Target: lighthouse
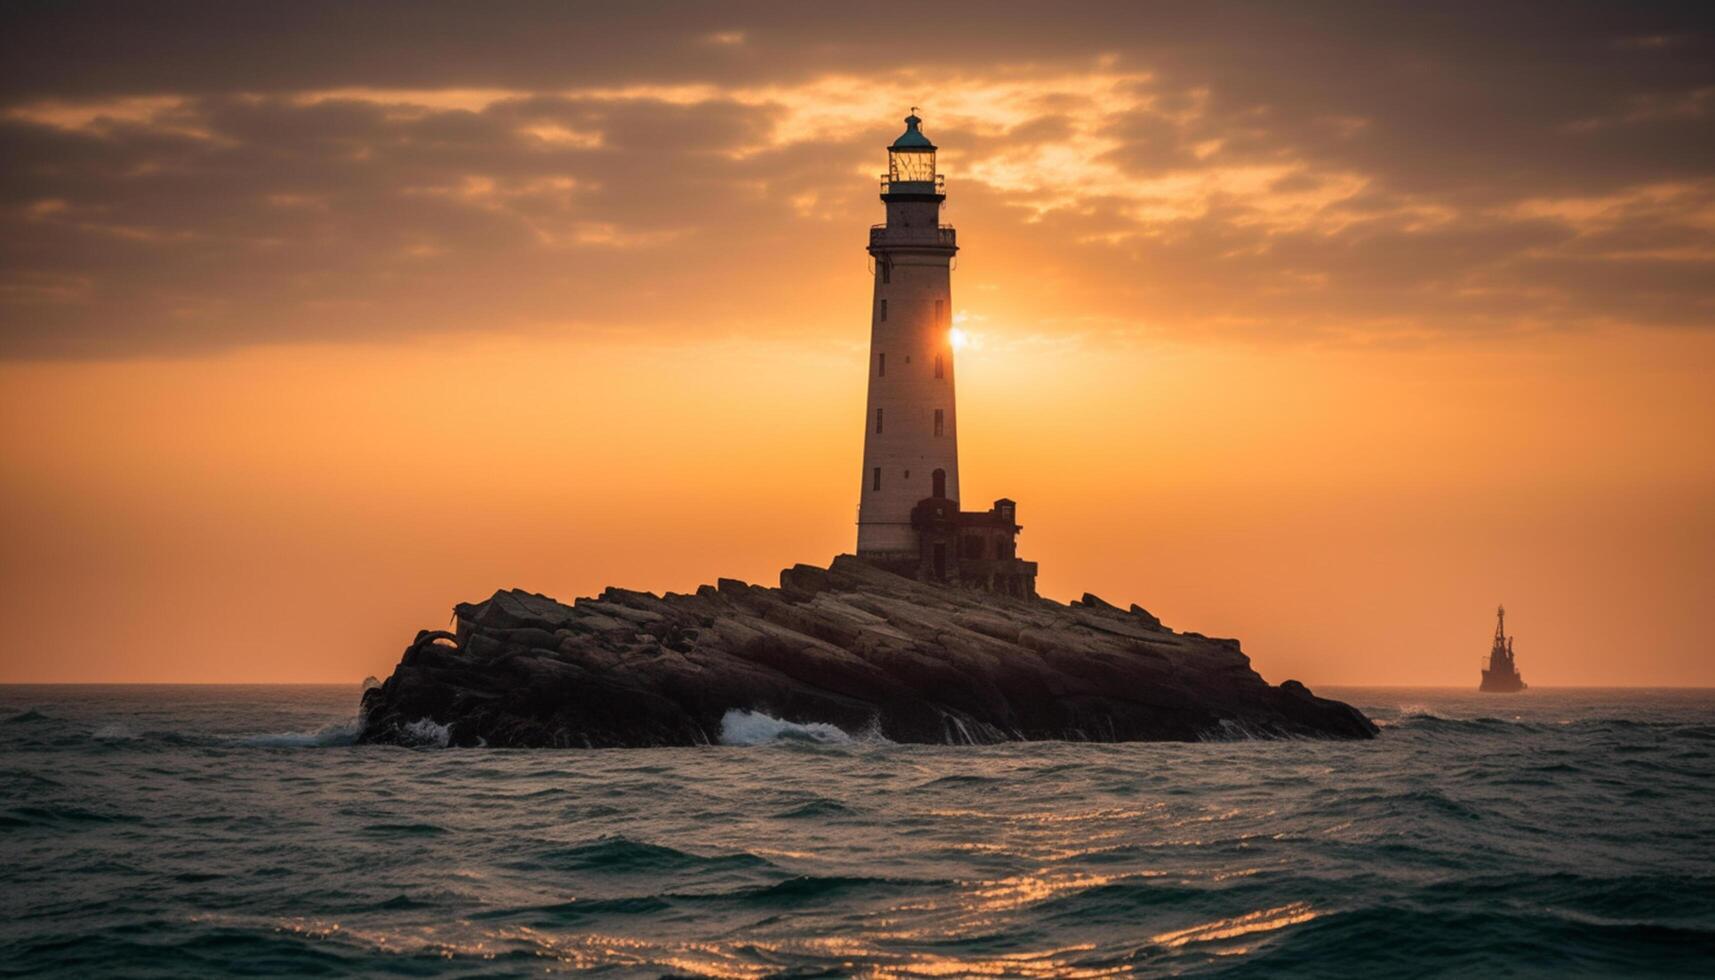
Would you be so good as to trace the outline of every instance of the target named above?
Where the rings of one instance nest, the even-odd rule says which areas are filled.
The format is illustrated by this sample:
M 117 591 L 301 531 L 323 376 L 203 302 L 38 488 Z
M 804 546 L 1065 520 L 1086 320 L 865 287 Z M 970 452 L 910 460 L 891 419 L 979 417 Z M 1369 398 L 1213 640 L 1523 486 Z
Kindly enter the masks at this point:
M 1016 504 L 1004 498 L 984 512 L 961 512 L 950 272 L 958 248 L 954 228 L 939 221 L 945 198 L 944 178 L 937 172 L 936 147 L 921 130 L 922 121 L 914 111 L 905 120 L 905 131 L 887 147 L 888 167 L 880 186 L 886 221 L 869 229 L 868 251 L 873 261 L 873 289 L 857 546 L 858 557 L 924 580 L 966 584 L 1015 595 L 1034 595 L 1035 564 L 1016 559 Z
M 938 221 L 945 198 L 943 179 L 936 171 L 936 146 L 921 132 L 921 119 L 914 113 L 905 119 L 906 129 L 888 148 L 888 171 L 880 180 L 887 221 L 870 229 L 868 250 L 874 265 L 868 388 L 857 548 L 860 558 L 916 560 L 919 541 L 910 519 L 917 502 L 932 496 L 957 503 L 959 490 L 951 319 L 950 269 L 957 247 L 954 229 Z

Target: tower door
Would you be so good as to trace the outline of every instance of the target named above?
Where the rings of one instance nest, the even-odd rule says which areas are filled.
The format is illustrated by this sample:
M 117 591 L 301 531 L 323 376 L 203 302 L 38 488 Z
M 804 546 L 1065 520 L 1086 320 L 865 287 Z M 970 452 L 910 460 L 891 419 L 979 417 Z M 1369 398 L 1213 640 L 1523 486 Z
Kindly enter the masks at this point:
M 935 469 L 932 474 L 932 495 L 934 498 L 941 499 L 946 497 L 946 473 L 944 469 Z
M 937 581 L 944 581 L 946 577 L 946 547 L 944 543 L 937 542 L 933 546 L 933 566 L 934 576 Z

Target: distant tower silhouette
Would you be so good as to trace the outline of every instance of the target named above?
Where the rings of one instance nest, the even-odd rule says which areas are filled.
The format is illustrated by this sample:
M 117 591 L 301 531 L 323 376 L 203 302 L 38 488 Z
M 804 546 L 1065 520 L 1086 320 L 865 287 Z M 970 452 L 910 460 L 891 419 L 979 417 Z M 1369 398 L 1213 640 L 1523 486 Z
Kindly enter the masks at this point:
M 860 557 L 917 560 L 920 539 L 912 524 L 913 508 L 927 497 L 946 498 L 956 513 L 959 489 L 953 347 L 951 343 L 950 265 L 957 250 L 954 228 L 938 223 L 944 196 L 943 179 L 936 171 L 936 147 L 920 130 L 921 119 L 914 113 L 905 119 L 906 129 L 888 148 L 889 170 L 882 178 L 881 198 L 886 208 L 886 223 L 871 228 L 868 250 L 874 261 L 874 293 L 857 550 Z
M 1497 625 L 1488 660 L 1483 670 L 1479 690 L 1485 692 L 1515 693 L 1524 690 L 1528 687 L 1518 672 L 1512 638 L 1506 635 L 1504 625 L 1505 611 L 1503 606 L 1497 608 Z

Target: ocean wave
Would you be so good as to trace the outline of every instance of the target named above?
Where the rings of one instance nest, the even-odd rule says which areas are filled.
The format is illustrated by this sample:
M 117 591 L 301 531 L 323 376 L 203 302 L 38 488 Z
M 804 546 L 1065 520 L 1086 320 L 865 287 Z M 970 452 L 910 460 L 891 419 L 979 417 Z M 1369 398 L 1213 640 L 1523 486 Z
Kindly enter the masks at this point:
M 775 819 L 820 819 L 850 815 L 854 812 L 848 807 L 834 800 L 818 797 L 773 814 Z
M 41 804 L 14 807 L 0 812 L 0 827 L 19 829 L 34 827 L 56 827 L 61 828 L 72 825 L 126 823 L 139 823 L 143 818 L 132 814 L 109 812 L 99 812 L 68 804 Z
M 1436 734 L 1498 735 L 1543 734 L 1562 736 L 1602 735 L 1619 736 L 1657 736 L 1694 740 L 1715 739 L 1715 728 L 1705 725 L 1675 721 L 1659 721 L 1614 717 L 1558 719 L 1532 719 L 1486 715 L 1458 717 L 1421 709 L 1402 709 L 1395 717 L 1373 716 L 1372 720 L 1380 727 L 1395 732 L 1414 732 Z M 1648 749 L 1641 745 L 1633 748 Z
M 1220 719 L 1216 727 L 1199 733 L 1197 741 L 1204 742 L 1277 741 L 1289 740 L 1293 737 L 1265 727 L 1252 726 L 1232 719 Z
M 1487 733 L 1509 730 L 1537 731 L 1546 730 L 1544 726 L 1538 723 L 1487 716 L 1464 718 L 1450 717 L 1427 711 L 1402 713 L 1393 723 L 1393 727 L 1405 729 L 1464 731 Z
M 44 774 L 16 768 L 0 769 L 0 798 L 5 798 L 15 792 L 19 794 L 63 787 L 63 783 Z
M 1006 783 L 1006 777 L 966 773 L 953 773 L 931 779 L 917 785 L 916 789 L 955 788 L 969 786 L 985 786 Z
M 1374 792 L 1353 792 L 1332 803 L 1327 811 L 1330 815 L 1343 816 L 1385 815 L 1390 817 L 1411 816 L 1428 816 L 1438 821 L 1445 820 L 1459 824 L 1484 819 L 1484 811 L 1438 790 L 1426 788 L 1413 788 Z
M 1034 908 L 1034 914 L 1049 920 L 1062 921 L 1117 921 L 1136 920 L 1139 916 L 1157 913 L 1162 909 L 1189 909 L 1209 900 L 1210 890 L 1175 881 L 1136 877 L 1113 880 L 1103 877 L 1058 883 L 1055 887 L 1042 888 L 1043 895 L 1038 901 L 1027 903 Z M 1246 890 L 1228 888 L 1222 894 L 1222 901 L 1229 901 Z
M 364 825 L 360 830 L 366 835 L 388 838 L 405 838 L 439 836 L 451 833 L 448 829 L 435 824 L 418 822 L 416 823 L 380 823 Z
M 678 872 L 717 869 L 773 867 L 767 860 L 746 851 L 706 856 L 613 834 L 572 846 L 552 848 L 509 862 L 508 867 L 520 870 L 548 870 L 560 872 L 589 871 L 616 874 L 643 872 Z
M 805 742 L 825 744 L 848 744 L 861 740 L 834 725 L 820 722 L 800 723 L 787 721 L 759 712 L 744 710 L 728 710 L 722 718 L 719 739 L 721 744 L 735 746 L 752 746 L 780 742 Z
M 739 901 L 746 904 L 796 907 L 806 902 L 846 895 L 855 892 L 938 886 L 940 882 L 857 875 L 800 875 L 763 886 L 710 896 L 679 896 L 683 898 L 714 898 Z
M 237 743 L 249 747 L 272 748 L 309 748 L 331 746 L 345 746 L 354 744 L 361 730 L 361 719 L 354 717 L 348 720 L 332 723 L 310 732 L 296 732 L 266 733 L 237 737 Z
M 664 898 L 652 895 L 641 895 L 610 898 L 580 898 L 569 901 L 540 905 L 494 908 L 475 913 L 470 917 L 474 921 L 488 921 L 499 920 L 515 923 L 523 923 L 544 929 L 560 928 L 592 917 L 651 915 L 672 909 L 671 903 Z
M 1333 910 L 1281 936 L 1278 942 L 1254 950 L 1245 966 L 1255 975 L 1301 972 L 1306 964 L 1362 964 L 1367 974 L 1385 976 L 1423 976 L 1426 959 L 1433 959 L 1438 971 L 1459 975 L 1530 975 L 1627 976 L 1706 975 L 1708 958 L 1715 949 L 1715 930 L 1693 926 L 1599 922 L 1551 908 L 1521 908 L 1503 905 L 1480 913 L 1449 907 L 1414 908 L 1408 904 L 1380 901 L 1362 907 Z

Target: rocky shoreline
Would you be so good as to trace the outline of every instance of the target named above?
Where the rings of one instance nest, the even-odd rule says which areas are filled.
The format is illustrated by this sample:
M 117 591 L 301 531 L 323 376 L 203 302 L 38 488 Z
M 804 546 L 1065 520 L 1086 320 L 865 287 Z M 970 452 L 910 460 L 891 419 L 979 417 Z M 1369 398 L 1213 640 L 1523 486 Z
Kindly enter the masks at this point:
M 1122 610 L 1088 594 L 1069 605 L 920 583 L 841 555 L 826 569 L 800 564 L 783 571 L 777 589 L 724 579 L 693 594 L 656 595 L 613 588 L 569 605 L 519 590 L 501 591 L 485 602 L 456 606 L 457 630 L 420 632 L 389 679 L 363 693 L 360 742 L 414 744 L 427 724 L 454 746 L 622 748 L 716 743 L 728 712 L 757 712 L 799 724 L 827 724 L 904 743 L 987 743 L 1014 740 L 1185 741 L 1245 737 L 1371 738 L 1378 729 L 1354 707 L 1315 696 L 1294 680 L 1272 687 L 1254 671 L 1237 641 L 1171 631 L 1138 605 Z

